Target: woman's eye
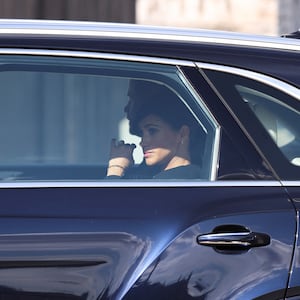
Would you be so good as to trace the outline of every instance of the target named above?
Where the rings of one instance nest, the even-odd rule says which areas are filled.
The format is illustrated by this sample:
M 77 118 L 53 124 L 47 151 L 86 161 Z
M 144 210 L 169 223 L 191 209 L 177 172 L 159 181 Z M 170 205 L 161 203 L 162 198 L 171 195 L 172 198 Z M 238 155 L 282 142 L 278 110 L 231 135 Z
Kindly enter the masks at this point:
M 150 135 L 154 135 L 158 130 L 155 128 L 150 128 L 149 127 L 148 132 Z

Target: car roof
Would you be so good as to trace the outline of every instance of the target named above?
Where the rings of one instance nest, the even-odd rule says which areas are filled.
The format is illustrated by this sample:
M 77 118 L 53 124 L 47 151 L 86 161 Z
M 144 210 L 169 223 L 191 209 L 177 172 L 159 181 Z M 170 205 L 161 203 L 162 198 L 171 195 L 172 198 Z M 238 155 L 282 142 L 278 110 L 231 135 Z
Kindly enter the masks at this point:
M 38 20 L 0 19 L 0 53 L 20 54 L 20 49 L 27 50 L 48 51 L 48 55 L 53 55 L 48 50 L 69 51 L 85 51 L 98 53 L 125 55 L 132 55 L 140 59 L 144 57 L 149 58 L 174 59 L 178 61 L 201 62 L 241 68 L 266 74 L 300 87 L 300 79 L 299 75 L 300 69 L 300 40 L 273 36 L 265 36 L 222 31 L 154 26 L 118 23 L 108 23 L 77 21 Z
M 0 19 L 0 35 L 21 35 L 75 36 L 79 37 L 118 38 L 124 38 L 141 39 L 145 40 L 149 39 L 153 40 L 185 42 L 221 44 L 279 49 L 292 50 L 300 50 L 300 42 L 292 39 L 284 39 L 274 36 L 266 36 L 223 31 L 197 29 L 195 28 L 184 28 L 160 26 L 149 26 L 133 24 L 117 23 L 109 23 L 78 21 L 46 20 L 31 20 L 9 19 Z

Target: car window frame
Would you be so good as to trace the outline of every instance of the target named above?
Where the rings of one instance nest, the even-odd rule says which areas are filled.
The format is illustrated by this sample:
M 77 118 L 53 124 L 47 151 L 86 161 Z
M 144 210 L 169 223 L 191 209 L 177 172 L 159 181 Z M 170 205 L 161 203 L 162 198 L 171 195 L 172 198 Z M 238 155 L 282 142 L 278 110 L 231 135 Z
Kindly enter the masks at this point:
M 299 175 L 300 167 L 295 165 L 290 162 L 275 144 L 271 137 L 263 125 L 258 120 L 255 116 L 249 116 L 247 112 L 242 107 L 240 101 L 238 101 L 238 105 L 234 99 L 223 98 L 222 92 L 220 95 L 220 99 L 232 114 L 235 119 L 240 123 L 240 126 L 245 133 L 250 138 L 257 149 L 264 158 L 269 164 L 281 181 L 300 181 Z M 289 96 L 295 99 L 295 101 L 300 101 L 300 90 L 296 87 L 274 77 L 256 72 L 234 67 L 198 62 L 196 64 L 199 70 L 206 78 L 214 88 L 218 91 L 217 87 L 206 72 L 206 70 L 226 73 L 239 76 L 246 79 L 252 80 L 265 85 Z
M 4 54 L 8 55 L 51 56 L 73 58 L 98 59 L 106 59 L 120 61 L 138 62 L 156 64 L 176 66 L 181 77 L 183 85 L 191 92 L 190 87 L 187 87 L 188 81 L 180 71 L 180 67 L 185 66 L 191 66 L 195 67 L 194 63 L 190 61 L 173 59 L 154 57 L 146 57 L 127 54 L 118 54 L 95 52 L 60 50 L 36 49 L 11 49 L 0 49 L 0 55 Z M 194 100 L 199 104 L 202 109 L 205 108 L 205 113 L 212 121 L 215 127 L 215 136 L 213 148 L 213 159 L 211 169 L 211 178 L 208 180 L 195 180 L 195 183 L 205 181 L 211 182 L 216 180 L 217 167 L 218 159 L 220 135 L 219 129 L 219 125 L 205 104 L 197 94 L 192 92 Z M 167 185 L 172 185 L 172 182 L 177 182 L 177 180 L 169 180 L 171 181 L 166 181 Z M 185 183 L 191 182 L 191 180 L 179 180 L 184 184 Z M 187 103 L 189 108 L 192 103 Z M 153 184 L 155 185 L 156 181 L 152 180 Z M 202 114 L 200 108 L 198 113 Z M 194 116 L 198 115 L 193 112 Z M 133 182 L 135 180 L 128 180 Z M 41 181 L 47 181 L 46 179 Z M 83 179 L 78 181 L 84 181 Z M 67 182 L 67 180 L 62 182 Z

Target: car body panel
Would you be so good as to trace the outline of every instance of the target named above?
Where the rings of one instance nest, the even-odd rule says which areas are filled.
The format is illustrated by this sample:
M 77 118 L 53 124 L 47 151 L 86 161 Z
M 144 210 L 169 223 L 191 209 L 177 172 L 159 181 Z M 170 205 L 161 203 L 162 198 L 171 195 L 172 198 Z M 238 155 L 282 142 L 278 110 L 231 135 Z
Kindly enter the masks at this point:
M 141 275 L 138 294 L 140 289 L 151 299 L 154 292 L 158 298 L 166 292 L 176 293 L 177 288 L 172 287 L 174 283 L 181 285 L 192 275 L 188 289 L 180 291 L 187 297 L 205 294 L 208 299 L 214 299 L 217 293 L 225 299 L 230 295 L 242 300 L 250 287 L 246 284 L 243 288 L 244 281 L 250 276 L 254 279 L 260 276 L 257 285 L 261 288 L 251 295 L 255 296 L 275 290 L 284 290 L 288 280 L 287 276 L 293 249 L 295 224 L 294 211 L 282 188 L 271 183 L 268 190 L 263 186 L 248 187 L 245 183 L 235 187 L 229 183 L 224 186 L 208 186 L 204 183 L 199 187 L 172 187 L 172 198 L 169 197 L 170 187 L 124 187 L 120 186 L 85 188 L 1 188 L 2 208 L 0 214 L 2 247 L 0 253 L 3 274 L 0 278 L 2 289 L 17 290 L 21 287 L 24 293 L 58 293 L 77 296 L 86 295 L 86 299 L 96 299 L 96 295 L 102 295 L 110 299 L 122 298 Z M 271 244 L 246 251 L 226 251 L 219 253 L 211 248 L 197 244 L 197 236 L 212 231 L 216 226 L 234 224 L 244 226 L 254 231 L 264 232 L 272 237 Z M 140 299 L 134 288 L 129 294 L 131 299 Z M 250 264 L 243 266 L 243 273 L 237 271 L 245 258 Z M 278 230 L 278 219 L 285 223 L 285 227 Z M 202 283 L 198 287 L 193 287 L 199 279 Z M 29 271 L 31 275 L 29 283 L 27 276 Z M 176 259 L 181 267 L 177 270 Z M 178 261 L 181 254 L 182 262 Z M 255 269 L 258 273 L 253 275 Z

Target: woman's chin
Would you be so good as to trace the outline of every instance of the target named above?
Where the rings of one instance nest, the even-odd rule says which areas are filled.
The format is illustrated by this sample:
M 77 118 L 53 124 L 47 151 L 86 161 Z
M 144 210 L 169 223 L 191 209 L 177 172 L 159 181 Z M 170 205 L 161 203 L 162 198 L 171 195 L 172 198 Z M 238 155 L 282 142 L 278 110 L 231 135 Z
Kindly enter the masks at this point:
M 150 159 L 147 159 L 146 157 L 145 162 L 147 166 L 153 166 L 157 164 L 158 163 Z

